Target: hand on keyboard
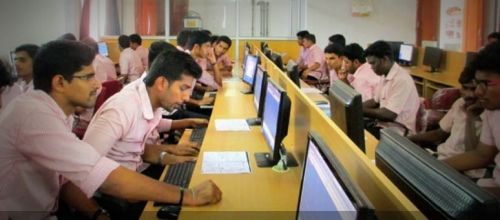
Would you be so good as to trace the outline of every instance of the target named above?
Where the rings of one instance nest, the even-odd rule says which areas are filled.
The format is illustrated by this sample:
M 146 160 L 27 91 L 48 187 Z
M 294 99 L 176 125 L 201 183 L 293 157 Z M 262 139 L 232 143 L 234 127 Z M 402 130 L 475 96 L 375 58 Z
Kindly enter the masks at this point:
M 187 162 L 192 162 L 196 161 L 197 157 L 187 156 L 178 156 L 170 154 L 167 154 L 162 162 L 162 164 L 166 165 L 170 165 L 182 163 Z
M 209 204 L 214 204 L 220 201 L 222 196 L 222 193 L 218 186 L 213 182 L 213 181 L 209 180 L 198 185 L 191 189 L 195 192 L 192 195 L 190 192 L 189 196 L 188 196 L 184 198 L 185 204 L 195 206 L 197 206 Z
M 207 119 L 197 118 L 190 118 L 189 120 L 188 118 L 190 126 L 194 128 L 199 127 L 207 127 L 208 124 L 208 120 Z
M 172 147 L 170 152 L 175 155 L 182 156 L 193 156 L 198 155 L 200 149 L 200 145 L 198 143 L 190 142 L 183 142 L 185 143 L 180 143 L 176 145 L 173 148 Z

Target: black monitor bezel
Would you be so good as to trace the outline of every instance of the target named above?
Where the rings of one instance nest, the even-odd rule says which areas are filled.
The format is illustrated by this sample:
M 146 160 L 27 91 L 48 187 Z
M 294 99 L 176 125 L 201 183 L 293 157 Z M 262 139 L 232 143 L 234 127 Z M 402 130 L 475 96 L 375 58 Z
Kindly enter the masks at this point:
M 431 68 L 430 71 L 433 72 L 437 71 L 440 69 L 443 57 L 443 51 L 441 48 L 435 47 L 431 47 L 427 46 L 424 50 L 424 54 L 422 64 Z
M 267 90 L 267 83 L 269 75 L 268 76 L 267 72 L 260 66 L 257 67 L 262 71 L 263 75 L 262 80 L 260 95 L 258 103 L 259 103 L 259 105 L 257 109 L 257 118 L 261 118 L 262 120 L 262 116 L 264 107 L 265 98 L 265 94 Z M 257 83 L 255 81 L 254 86 L 254 91 L 255 91 L 255 87 Z M 255 98 L 252 100 L 254 103 L 255 106 Z M 256 72 L 255 80 L 257 79 L 257 74 Z M 255 93 L 254 94 L 255 97 Z
M 334 80 L 332 84 L 329 89 L 329 93 L 328 97 L 330 105 L 331 116 L 330 117 L 332 121 L 336 123 L 339 127 L 358 147 L 361 151 L 366 152 L 365 147 L 364 129 L 364 125 L 362 105 L 362 98 L 361 94 L 356 91 L 341 80 Z M 343 116 L 339 116 L 338 112 L 334 112 L 339 101 L 341 106 L 342 105 L 345 113 Z M 345 127 L 339 123 L 340 117 L 344 117 Z
M 296 215 L 296 219 L 298 219 L 299 213 L 300 204 L 302 193 L 302 189 L 304 182 L 304 178 L 307 160 L 309 153 L 310 142 L 313 142 L 318 148 L 320 154 L 327 164 L 330 170 L 338 181 L 357 210 L 358 214 L 357 219 L 376 219 L 375 214 L 375 209 L 364 193 L 360 188 L 351 178 L 344 167 L 330 149 L 320 136 L 319 134 L 314 131 L 310 131 L 308 134 L 308 137 L 305 155 L 301 175 L 301 181 L 299 191 L 299 196 L 297 204 Z
M 255 75 L 257 71 L 257 69 L 259 65 L 259 58 L 258 56 L 249 54 L 249 55 L 246 56 L 245 61 L 244 71 L 246 68 L 246 64 L 248 60 L 249 57 L 255 57 L 256 61 L 256 67 L 254 72 L 253 73 L 252 82 L 249 82 L 245 81 L 245 72 L 243 72 L 243 75 L 241 79 L 244 83 L 250 86 L 250 92 L 253 92 L 253 86 L 255 82 Z

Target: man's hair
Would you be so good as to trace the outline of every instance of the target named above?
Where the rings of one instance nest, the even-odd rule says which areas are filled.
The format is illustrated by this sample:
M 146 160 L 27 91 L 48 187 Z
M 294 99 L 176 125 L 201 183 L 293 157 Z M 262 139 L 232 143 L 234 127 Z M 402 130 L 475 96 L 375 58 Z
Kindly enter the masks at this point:
M 0 60 L 0 88 L 4 87 L 5 86 L 11 86 L 13 83 L 13 79 L 12 75 L 9 71 L 3 60 Z
M 205 33 L 209 36 L 212 36 L 212 32 L 210 30 L 206 29 L 201 29 L 203 30 L 199 30 L 204 33 Z
M 392 62 L 394 60 L 393 53 L 393 52 L 390 45 L 386 42 L 381 40 L 379 40 L 370 45 L 365 51 L 365 57 L 372 56 L 374 56 L 381 59 L 385 57 L 383 56 L 387 56 Z
M 476 70 L 485 71 L 491 72 L 496 74 L 500 74 L 500 41 L 497 41 L 490 44 L 489 44 L 484 48 L 478 52 L 478 54 L 471 63 L 471 64 Z
M 492 38 L 500 41 L 500 32 L 493 32 L 489 34 L 487 38 L 490 39 L 488 38 Z
M 150 87 L 154 85 L 156 79 L 161 76 L 165 77 L 168 81 L 170 83 L 180 79 L 182 74 L 192 76 L 197 79 L 201 77 L 202 71 L 200 67 L 190 55 L 184 52 L 176 50 L 172 51 L 171 50 L 161 51 L 160 53 L 153 62 L 148 73 L 144 80 L 146 86 Z
M 130 47 L 130 40 L 129 36 L 125 35 L 120 35 L 118 39 L 118 42 L 121 48 L 125 48 L 123 49 Z
M 83 67 L 91 64 L 95 56 L 95 50 L 88 46 L 80 42 L 63 40 L 58 40 L 49 42 L 41 47 L 39 52 L 35 58 L 33 69 L 33 76 L 34 88 L 42 90 L 49 94 L 52 89 L 52 78 L 57 75 L 62 75 L 67 81 L 71 82 L 73 78 L 74 73 L 81 71 Z
M 306 30 L 303 30 L 296 33 L 297 38 L 298 37 L 303 38 L 310 33 Z
M 214 35 L 210 36 L 211 41 L 210 39 L 211 44 L 217 43 L 217 41 L 219 37 L 220 36 Z
M 39 46 L 34 44 L 25 44 L 21 45 L 16 48 L 15 49 L 15 53 L 24 51 L 25 52 L 30 56 L 30 58 L 34 59 L 36 55 L 39 50 Z
M 138 43 L 136 44 L 141 45 L 142 43 L 142 39 L 140 35 L 136 34 L 131 34 L 129 37 L 131 43 Z
M 184 29 L 178 33 L 177 38 L 177 45 L 181 47 L 186 47 L 186 46 L 188 42 L 190 34 L 191 36 L 192 31 L 188 29 Z
M 83 39 L 82 38 L 81 42 L 92 48 L 97 52 L 99 51 L 98 47 L 98 43 L 92 38 L 91 37 L 87 37 Z
M 196 45 L 200 45 L 200 46 L 205 43 L 210 42 L 210 36 L 205 33 L 201 31 L 193 31 L 190 36 L 188 41 L 187 48 L 187 49 L 192 50 L 195 44 Z
M 228 44 L 228 48 L 230 48 L 232 44 L 232 42 L 230 38 L 227 36 L 223 35 L 219 37 L 218 38 L 216 42 L 216 43 L 223 42 L 227 44 Z
M 328 39 L 331 43 L 336 44 L 340 44 L 338 45 L 344 46 L 346 45 L 346 41 L 345 37 L 341 34 L 337 34 L 330 36 Z
M 162 40 L 159 40 L 152 43 L 149 49 L 148 59 L 149 63 L 149 67 L 151 67 L 152 64 L 157 56 L 162 52 L 167 50 L 172 51 L 176 51 L 177 49 L 171 44 L 167 42 Z
M 315 44 L 316 42 L 316 38 L 314 34 L 308 34 L 303 37 L 303 38 L 309 40 Z
M 324 49 L 324 53 L 335 54 L 338 56 L 343 56 L 344 54 L 344 49 L 341 45 L 335 44 L 330 44 Z
M 468 64 L 470 65 L 466 65 L 462 71 L 459 77 L 459 83 L 464 84 L 472 82 L 475 77 L 476 68 L 472 65 Z
M 353 61 L 357 60 L 361 63 L 365 63 L 366 61 L 364 51 L 362 47 L 359 44 L 355 43 L 351 43 L 344 48 L 344 56 L 351 61 Z M 337 44 L 333 44 L 331 45 L 335 45 Z
M 62 35 L 57 38 L 56 40 L 64 40 L 77 41 L 77 40 L 76 36 L 72 33 L 66 33 Z

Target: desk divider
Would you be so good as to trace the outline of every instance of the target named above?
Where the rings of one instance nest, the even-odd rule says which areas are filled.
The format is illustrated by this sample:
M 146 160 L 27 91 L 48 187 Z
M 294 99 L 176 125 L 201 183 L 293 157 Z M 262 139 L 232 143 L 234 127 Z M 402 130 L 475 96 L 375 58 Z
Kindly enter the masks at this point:
M 305 95 L 281 70 L 258 49 L 254 49 L 261 58 L 262 65 L 272 79 L 285 89 L 291 100 L 291 109 L 290 122 L 287 136 L 284 140 L 284 144 L 288 151 L 294 154 L 299 163 L 299 169 L 302 169 L 304 161 L 307 138 L 307 132 L 313 130 L 319 133 L 319 134 L 344 166 L 351 177 L 360 187 L 375 207 L 377 215 L 379 219 L 421 219 L 425 218 L 422 214 L 413 204 L 374 164 L 347 136 L 340 128 L 317 107 L 314 102 Z

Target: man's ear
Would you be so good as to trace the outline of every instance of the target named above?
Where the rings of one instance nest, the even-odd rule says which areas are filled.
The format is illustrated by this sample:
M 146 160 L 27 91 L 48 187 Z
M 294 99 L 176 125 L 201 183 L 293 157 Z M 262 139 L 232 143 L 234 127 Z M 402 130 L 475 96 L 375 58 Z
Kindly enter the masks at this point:
M 64 78 L 62 75 L 56 75 L 51 79 L 52 90 L 56 92 L 62 92 L 67 84 L 68 83 Z
M 169 82 L 168 81 L 165 77 L 160 77 L 162 76 L 158 77 L 157 78 L 155 81 L 154 86 L 160 91 L 165 91 L 167 90 L 169 86 Z

